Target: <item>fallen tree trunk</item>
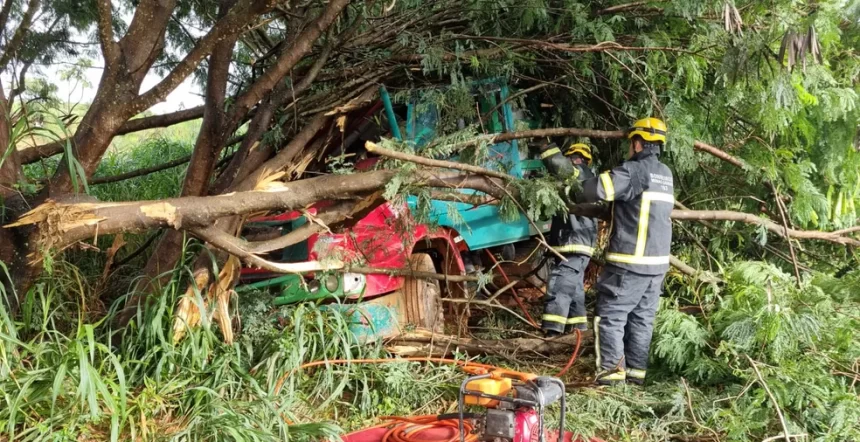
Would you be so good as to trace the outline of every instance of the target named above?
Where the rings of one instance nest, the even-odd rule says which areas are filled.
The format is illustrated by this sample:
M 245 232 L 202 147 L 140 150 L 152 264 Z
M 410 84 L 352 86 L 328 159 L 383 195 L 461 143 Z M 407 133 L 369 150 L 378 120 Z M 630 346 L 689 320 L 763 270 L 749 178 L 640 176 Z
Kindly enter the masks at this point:
M 263 189 L 206 197 L 189 196 L 155 201 L 90 203 L 65 204 L 60 202 L 48 201 L 20 217 L 17 222 L 4 226 L 8 228 L 37 225 L 44 236 L 42 245 L 48 250 L 54 248 L 59 250 L 73 243 L 97 236 L 122 232 L 136 232 L 158 228 L 192 231 L 211 227 L 216 220 L 232 216 L 264 212 L 272 210 L 286 211 L 303 209 L 319 201 L 369 194 L 383 188 L 398 172 L 386 170 L 349 175 L 329 175 L 288 183 L 273 182 L 265 184 Z M 470 188 L 493 194 L 498 191 L 485 177 L 454 174 L 448 175 L 417 173 L 410 178 L 413 185 L 447 188 L 456 187 Z
M 551 339 L 543 338 L 521 338 L 490 340 L 467 338 L 461 338 L 451 335 L 437 334 L 422 329 L 395 337 L 386 343 L 386 349 L 393 354 L 403 357 L 435 357 L 452 356 L 456 353 L 465 354 L 472 356 L 483 355 L 502 355 L 507 357 L 524 356 L 569 355 L 576 344 L 576 334 L 570 334 Z M 593 334 L 591 330 L 583 332 L 582 347 L 593 342 Z

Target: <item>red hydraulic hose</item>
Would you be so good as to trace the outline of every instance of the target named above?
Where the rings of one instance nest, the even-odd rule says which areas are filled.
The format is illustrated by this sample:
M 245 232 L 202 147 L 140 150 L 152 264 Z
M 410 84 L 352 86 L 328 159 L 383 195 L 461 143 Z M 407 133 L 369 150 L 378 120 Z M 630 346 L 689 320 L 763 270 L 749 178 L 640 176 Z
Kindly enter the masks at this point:
M 519 297 L 514 287 L 511 287 L 510 289 L 517 304 L 519 306 L 527 320 L 535 327 L 540 327 L 536 322 L 531 316 L 522 301 Z M 488 255 L 492 261 L 504 278 L 509 285 L 511 281 L 506 273 L 499 264 L 497 260 L 489 250 L 490 249 L 485 249 Z
M 398 417 L 390 417 L 386 419 L 399 422 L 391 427 L 389 431 L 383 436 L 382 442 L 460 442 L 459 423 L 457 419 L 447 419 L 441 420 L 436 416 L 419 416 L 414 418 Z M 463 421 L 464 436 L 465 442 L 478 442 L 478 435 L 474 433 L 474 426 L 470 421 Z M 418 437 L 422 432 L 433 428 L 446 428 L 450 430 L 447 437 L 438 438 L 426 437 Z
M 582 337 L 582 333 L 580 329 L 576 328 L 574 330 L 576 334 L 576 341 L 574 350 L 570 358 L 565 366 L 556 376 L 560 378 L 562 376 L 570 369 L 577 359 L 579 353 Z

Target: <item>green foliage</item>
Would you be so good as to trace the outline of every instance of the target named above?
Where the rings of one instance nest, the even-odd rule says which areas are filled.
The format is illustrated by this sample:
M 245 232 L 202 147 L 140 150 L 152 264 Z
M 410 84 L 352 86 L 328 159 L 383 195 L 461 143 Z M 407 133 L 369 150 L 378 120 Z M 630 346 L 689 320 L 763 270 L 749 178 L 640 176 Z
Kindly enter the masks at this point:
M 384 357 L 381 346 L 357 346 L 349 330 L 346 318 L 331 310 L 323 311 L 312 304 L 272 310 L 268 293 L 250 293 L 242 304 L 243 332 L 233 345 L 225 345 L 213 327 L 209 310 L 204 312 L 202 326 L 174 344 L 172 322 L 181 280 L 173 280 L 156 303 L 140 311 L 125 332 L 121 347 L 110 348 L 112 315 L 96 320 L 90 307 L 81 304 L 84 284 L 74 276 L 59 272 L 38 282 L 25 296 L 20 319 L 10 317 L 5 307 L 0 307 L 0 405 L 0 434 L 11 440 L 75 440 L 81 433 L 100 440 L 154 439 L 158 440 L 220 440 L 226 436 L 234 440 L 318 440 L 334 436 L 340 429 L 330 421 L 339 418 L 350 428 L 365 424 L 373 415 L 404 414 L 428 405 L 428 399 L 453 399 L 453 367 L 429 370 L 413 362 L 377 366 L 335 365 L 321 369 L 296 370 L 302 363 L 323 360 Z M 350 416 L 345 422 L 338 416 Z
M 759 262 L 737 263 L 729 272 L 726 290 L 720 296 L 712 297 L 701 306 L 703 312 L 700 317 L 680 312 L 667 301 L 659 313 L 654 340 L 653 364 L 667 380 L 680 375 L 697 382 L 704 393 L 722 399 L 696 406 L 705 407 L 700 416 L 706 426 L 722 429 L 733 440 L 760 439 L 781 431 L 773 409 L 774 404 L 749 362 L 753 360 L 787 419 L 790 430 L 796 433 L 808 433 L 815 440 L 850 440 L 860 435 L 856 389 L 850 378 L 860 354 L 857 337 L 858 315 L 860 308 L 856 291 L 857 271 L 838 278 L 822 275 L 805 281 L 799 289 L 791 276 L 770 264 Z
M 193 148 L 193 144 L 162 138 L 153 138 L 138 146 L 134 149 L 122 150 L 111 150 L 105 155 L 96 172 L 95 176 L 113 176 L 143 168 L 157 166 L 190 154 Z M 93 186 L 91 193 L 102 201 L 114 201 L 147 200 L 174 197 L 179 195 L 187 165 L 181 165 L 177 167 L 118 182 Z
M 550 126 L 621 129 L 644 114 L 663 117 L 669 125 L 669 142 L 663 157 L 676 175 L 676 198 L 696 210 L 741 210 L 778 220 L 779 209 L 765 179 L 778 188 L 794 227 L 832 230 L 856 226 L 860 199 L 860 153 L 856 148 L 860 107 L 857 2 L 669 0 L 610 11 L 621 3 L 583 0 L 467 0 L 458 2 L 399 0 L 392 16 L 406 10 L 412 18 L 457 7 L 456 34 L 431 22 L 426 30 L 407 27 L 392 38 L 398 55 L 421 55 L 419 70 L 404 69 L 399 88 L 444 83 L 447 87 L 425 89 L 416 96 L 437 108 L 440 123 L 436 141 L 422 149 L 384 139 L 383 147 L 428 157 L 502 169 L 509 165 L 494 163 L 467 80 L 499 75 L 518 88 L 549 81 L 555 84 L 519 101 L 526 118 Z M 411 363 L 370 366 L 352 364 L 293 371 L 305 361 L 386 356 L 379 346 L 355 346 L 343 317 L 309 304 L 273 311 L 266 293 L 244 296 L 238 306 L 243 330 L 235 345 L 223 345 L 206 311 L 202 326 L 178 344 L 172 341 L 173 308 L 188 276 L 183 272 L 136 318 L 120 348 L 109 347 L 112 317 L 93 295 L 98 284 L 82 275 L 99 274 L 104 263 L 91 252 L 72 250 L 59 260 L 46 259 L 47 275 L 23 295 L 22 312 L 14 318 L 0 307 L 0 437 L 13 440 L 135 439 L 319 440 L 338 431 L 329 421 L 353 430 L 382 415 L 448 412 L 459 377 L 452 368 L 427 368 Z M 719 435 L 726 440 L 764 440 L 783 432 L 774 407 L 784 412 L 789 430 L 817 441 L 860 440 L 860 407 L 855 380 L 860 352 L 860 272 L 832 275 L 833 269 L 857 267 L 857 258 L 840 247 L 812 241 L 794 245 L 801 264 L 808 267 L 798 287 L 786 258 L 788 244 L 762 228 L 719 222 L 708 227 L 687 225 L 676 231 L 673 253 L 687 262 L 724 274 L 725 286 L 697 285 L 670 273 L 655 331 L 648 390 L 627 387 L 570 391 L 568 428 L 580 434 L 636 441 Z M 51 1 L 38 17 L 35 36 L 15 55 L 9 75 L 15 78 L 23 62 L 54 63 L 58 57 L 93 58 L 69 41 L 78 29 L 95 41 L 93 2 Z M 108 176 L 188 155 L 199 125 L 191 122 L 154 139 L 151 132 L 117 139 L 95 176 Z M 65 139 L 76 127 L 60 118 L 81 115 L 87 107 L 68 104 L 51 83 L 37 75 L 26 83 L 21 98 L 55 106 L 42 119 L 43 129 L 31 134 L 22 124 L 13 128 L 14 143 Z M 542 179 L 511 183 L 521 199 L 502 198 L 498 207 L 507 221 L 526 214 L 537 220 L 566 211 L 556 180 Z M 155 64 L 168 70 L 195 42 L 183 27 L 208 28 L 217 15 L 216 1 L 180 1 L 165 37 L 169 48 Z M 89 187 L 88 191 L 106 202 L 177 196 L 183 173 L 181 167 L 119 183 Z M 775 56 L 785 31 L 815 27 L 825 62 L 789 70 Z M 389 160 L 385 166 L 399 171 L 386 187 L 384 197 L 397 202 L 414 194 L 418 220 L 430 219 L 430 191 L 409 184 L 417 165 Z M 260 53 L 241 44 L 229 95 L 245 87 Z M 616 141 L 583 140 L 595 145 L 595 168 L 606 169 L 621 162 L 625 149 Z M 547 48 L 542 44 L 587 45 L 609 42 L 670 50 L 573 52 Z M 693 140 L 703 140 L 742 160 L 743 169 L 693 150 Z M 352 47 L 337 54 L 338 64 L 358 54 L 362 62 L 388 57 L 392 49 Z M 743 33 L 726 31 L 720 17 L 727 4 L 740 10 Z M 58 159 L 27 167 L 27 177 L 40 180 L 52 174 Z M 263 140 L 278 145 L 287 135 L 282 128 L 299 110 L 292 109 Z M 278 25 L 255 28 L 274 43 L 296 30 Z M 83 191 L 88 190 L 72 154 L 66 163 Z M 335 173 L 348 173 L 352 167 L 342 158 L 330 163 Z M 82 78 L 79 66 L 60 74 L 71 82 Z M 21 1 L 12 10 L 9 32 L 21 18 Z M 135 2 L 122 2 L 114 16 L 128 15 Z M 104 251 L 113 238 L 100 237 L 96 245 Z M 481 273 L 479 287 L 489 286 L 491 275 Z M 277 380 L 286 375 L 285 388 L 276 395 Z M 417 97 L 407 91 L 394 96 L 400 101 Z M 311 86 L 315 93 L 333 88 L 327 84 Z M 456 223 L 458 213 L 448 204 L 448 217 Z M 375 35 L 364 23 L 359 35 Z
M 554 215 L 568 212 L 565 201 L 560 196 L 558 179 L 550 176 L 517 181 L 517 184 L 520 190 L 520 200 L 524 202 L 524 206 L 527 216 L 534 220 L 544 220 L 551 219 Z

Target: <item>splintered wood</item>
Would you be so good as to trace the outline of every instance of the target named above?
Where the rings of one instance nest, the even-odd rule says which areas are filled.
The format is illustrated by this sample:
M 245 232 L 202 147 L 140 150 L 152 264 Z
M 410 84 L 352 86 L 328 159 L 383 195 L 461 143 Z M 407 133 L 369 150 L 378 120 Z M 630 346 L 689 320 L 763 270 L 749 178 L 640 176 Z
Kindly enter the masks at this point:
M 226 343 L 231 344 L 234 338 L 232 327 L 232 319 L 229 313 L 229 304 L 231 297 L 235 292 L 231 289 L 233 281 L 238 277 L 241 265 L 239 259 L 231 255 L 221 270 L 217 281 L 209 285 L 204 296 L 201 296 L 203 303 L 202 308 L 213 320 L 217 322 Z M 203 294 L 202 288 L 208 281 L 208 275 L 206 271 L 201 271 L 195 275 L 194 284 L 189 286 L 184 295 L 180 300 L 173 326 L 175 343 L 183 338 L 187 331 L 199 325 L 202 315 L 196 294 Z
M 180 227 L 180 221 L 179 223 L 180 216 L 178 216 L 176 208 L 174 205 L 164 202 L 155 203 L 141 206 L 139 211 L 147 217 L 166 221 L 171 226 L 178 228 Z

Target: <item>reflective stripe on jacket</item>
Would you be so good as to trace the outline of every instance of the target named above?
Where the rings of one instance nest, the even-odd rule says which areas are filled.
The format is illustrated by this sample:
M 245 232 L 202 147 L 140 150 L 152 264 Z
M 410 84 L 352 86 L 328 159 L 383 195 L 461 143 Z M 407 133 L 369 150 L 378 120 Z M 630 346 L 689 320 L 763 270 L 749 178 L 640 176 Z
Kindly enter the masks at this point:
M 597 224 L 595 219 L 569 214 L 553 217 L 549 240 L 550 245 L 557 251 L 564 254 L 579 254 L 589 256 L 593 256 L 597 233 Z M 540 156 L 547 170 L 554 175 L 560 178 L 573 174 L 581 183 L 594 177 L 594 173 L 584 164 L 578 165 L 573 164 L 569 158 L 563 156 L 558 148 L 554 148 L 546 151 Z
M 656 275 L 668 272 L 672 234 L 670 216 L 674 205 L 673 188 L 673 176 L 669 168 L 659 160 L 654 151 L 646 150 L 637 154 L 627 162 L 583 183 L 583 196 L 586 202 L 606 201 L 612 203 L 611 239 L 604 260 L 617 267 L 645 275 Z

